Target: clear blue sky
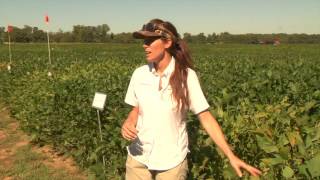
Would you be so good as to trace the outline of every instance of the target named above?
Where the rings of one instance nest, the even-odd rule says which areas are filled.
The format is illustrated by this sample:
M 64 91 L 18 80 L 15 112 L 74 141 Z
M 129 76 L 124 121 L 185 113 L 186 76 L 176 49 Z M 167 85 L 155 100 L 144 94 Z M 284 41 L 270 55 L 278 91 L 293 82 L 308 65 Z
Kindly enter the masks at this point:
M 155 17 L 161 18 L 172 22 L 177 28 L 180 33 L 189 32 L 196 34 L 203 32 L 207 34 L 214 32 L 218 33 L 227 31 L 234 34 L 251 33 L 297 33 L 320 34 L 320 0 L 217 0 L 112 0 L 0 0 L 0 26 L 6 26 L 9 24 L 20 27 L 24 25 L 36 26 L 41 29 L 45 29 L 44 16 L 47 12 L 50 18 L 50 31 L 57 31 L 59 28 L 66 32 L 72 30 L 72 26 L 77 24 L 86 25 L 91 25 L 108 24 L 114 33 L 125 32 L 131 32 L 140 29 L 142 24 Z

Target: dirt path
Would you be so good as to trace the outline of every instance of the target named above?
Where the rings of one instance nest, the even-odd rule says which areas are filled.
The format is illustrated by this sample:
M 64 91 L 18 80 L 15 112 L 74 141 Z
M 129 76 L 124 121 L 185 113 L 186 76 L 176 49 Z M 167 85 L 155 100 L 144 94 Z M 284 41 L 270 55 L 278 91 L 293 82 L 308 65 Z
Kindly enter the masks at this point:
M 88 179 L 85 172 L 80 171 L 71 158 L 57 155 L 49 146 L 37 147 L 30 143 L 30 138 L 20 130 L 17 120 L 11 117 L 8 109 L 4 105 L 0 103 L 0 179 L 6 180 L 15 179 L 43 179 L 65 179 L 74 179 L 79 180 Z

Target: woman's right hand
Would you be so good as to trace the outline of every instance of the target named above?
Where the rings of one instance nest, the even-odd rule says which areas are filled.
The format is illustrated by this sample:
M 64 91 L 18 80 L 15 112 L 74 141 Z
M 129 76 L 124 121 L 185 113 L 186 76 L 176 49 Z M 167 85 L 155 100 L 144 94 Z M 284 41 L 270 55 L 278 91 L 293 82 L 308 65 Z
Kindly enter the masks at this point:
M 121 129 L 121 133 L 124 139 L 125 138 L 127 140 L 131 141 L 135 139 L 137 136 L 136 124 L 134 123 L 132 119 L 126 119 L 123 124 Z
M 135 139 L 137 136 L 137 132 L 138 134 L 136 127 L 137 122 L 138 118 L 139 111 L 139 107 L 133 107 L 131 111 L 128 116 L 128 117 L 124 122 L 121 129 L 121 133 L 124 139 L 131 141 Z

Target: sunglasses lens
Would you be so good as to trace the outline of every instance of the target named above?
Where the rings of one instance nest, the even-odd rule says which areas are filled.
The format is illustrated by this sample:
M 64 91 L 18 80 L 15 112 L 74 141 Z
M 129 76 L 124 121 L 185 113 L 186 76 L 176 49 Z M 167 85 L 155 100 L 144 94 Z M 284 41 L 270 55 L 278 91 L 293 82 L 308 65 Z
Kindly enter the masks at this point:
M 144 39 L 144 44 L 149 46 L 150 45 L 156 40 L 159 38 L 146 38 L 148 39 Z

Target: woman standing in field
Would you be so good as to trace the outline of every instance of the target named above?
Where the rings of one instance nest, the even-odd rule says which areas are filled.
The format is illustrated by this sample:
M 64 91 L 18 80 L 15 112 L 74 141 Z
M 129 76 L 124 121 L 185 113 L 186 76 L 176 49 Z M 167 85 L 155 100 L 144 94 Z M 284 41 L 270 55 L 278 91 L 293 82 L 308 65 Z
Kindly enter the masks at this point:
M 224 153 L 228 158 L 232 166 L 240 177 L 242 176 L 241 167 L 254 176 L 258 176 L 262 173 L 257 169 L 247 164 L 238 158 L 232 151 L 226 141 L 223 133 L 218 123 L 208 110 L 209 106 L 200 86 L 198 78 L 192 67 L 191 57 L 185 43 L 180 37 L 176 29 L 171 23 L 158 19 L 154 19 L 143 26 L 142 30 L 133 33 L 134 38 L 144 39 L 143 46 L 148 64 L 138 68 L 133 72 L 126 96 L 125 102 L 133 107 L 127 118 L 123 124 L 121 132 L 123 137 L 133 142 L 128 147 L 128 157 L 126 163 L 126 179 L 131 180 L 136 180 L 160 179 L 169 180 L 186 179 L 188 170 L 186 157 L 188 152 L 188 138 L 185 119 L 187 111 L 190 110 L 197 115 L 202 125 L 212 139 Z

